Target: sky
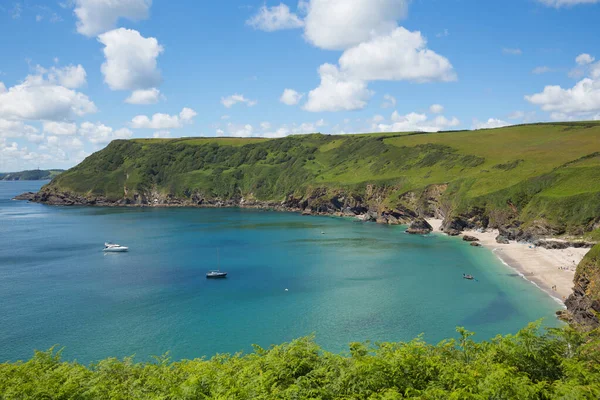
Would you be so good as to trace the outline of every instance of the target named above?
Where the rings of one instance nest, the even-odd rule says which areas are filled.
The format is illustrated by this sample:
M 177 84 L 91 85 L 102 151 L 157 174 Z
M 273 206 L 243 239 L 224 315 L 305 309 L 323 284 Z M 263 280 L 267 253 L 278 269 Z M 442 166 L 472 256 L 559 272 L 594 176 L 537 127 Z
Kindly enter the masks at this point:
M 219 1 L 177 0 L 0 0 L 0 172 L 39 168 L 70 168 L 116 139 L 202 136 L 275 137 L 316 132 L 331 134 L 373 132 L 428 131 L 493 128 L 519 123 L 600 119 L 600 0 L 234 0 Z

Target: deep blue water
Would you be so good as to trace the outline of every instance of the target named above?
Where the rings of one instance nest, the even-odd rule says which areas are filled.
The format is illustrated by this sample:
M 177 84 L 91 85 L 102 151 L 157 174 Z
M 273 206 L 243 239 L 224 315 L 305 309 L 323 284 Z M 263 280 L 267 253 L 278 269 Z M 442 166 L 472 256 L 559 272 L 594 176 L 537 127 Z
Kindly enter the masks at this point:
M 207 356 L 225 352 L 250 351 L 253 343 L 266 347 L 315 332 L 317 342 L 329 351 L 344 351 L 351 341 L 407 341 L 422 333 L 430 343 L 455 335 L 456 325 L 478 332 L 476 338 L 487 339 L 499 333 L 514 333 L 529 322 L 545 317 L 548 324 L 557 324 L 553 312 L 559 307 L 553 300 L 500 263 L 488 250 L 472 247 L 458 239 L 437 235 L 426 237 L 405 235 L 403 227 L 391 227 L 331 217 L 304 217 L 295 214 L 228 209 L 161 209 L 54 207 L 9 200 L 16 194 L 39 189 L 40 182 L 0 182 L 0 361 L 30 358 L 34 349 L 44 350 L 56 344 L 65 347 L 64 358 L 88 362 L 111 356 L 123 357 L 133 355 L 142 360 L 169 351 L 173 359 Z M 205 272 L 216 267 L 218 248 L 221 256 L 221 268 L 229 273 L 227 280 L 206 280 Z M 130 247 L 130 253 L 104 255 L 101 250 L 105 241 L 113 241 Z M 473 273 L 479 281 L 463 281 L 462 273 Z

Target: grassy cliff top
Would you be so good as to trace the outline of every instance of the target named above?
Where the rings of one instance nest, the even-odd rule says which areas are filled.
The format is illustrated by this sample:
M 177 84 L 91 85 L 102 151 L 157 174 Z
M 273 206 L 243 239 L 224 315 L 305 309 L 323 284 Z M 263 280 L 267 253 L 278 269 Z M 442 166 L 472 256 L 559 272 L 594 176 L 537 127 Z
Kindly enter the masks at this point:
M 475 207 L 491 210 L 508 207 L 518 210 L 524 220 L 545 219 L 557 224 L 587 226 L 600 214 L 600 122 L 579 122 L 523 125 L 487 130 L 432 133 L 403 133 L 336 135 L 309 134 L 276 139 L 214 138 L 152 139 L 118 140 L 55 179 L 51 188 L 87 195 L 118 199 L 137 193 L 151 190 L 184 198 L 194 192 L 215 198 L 229 198 L 238 195 L 259 199 L 280 201 L 290 194 L 302 196 L 311 188 L 320 187 L 361 192 L 368 185 L 393 187 L 386 201 L 393 207 L 406 192 L 418 192 L 432 184 L 448 184 L 446 196 L 451 208 L 460 211 Z

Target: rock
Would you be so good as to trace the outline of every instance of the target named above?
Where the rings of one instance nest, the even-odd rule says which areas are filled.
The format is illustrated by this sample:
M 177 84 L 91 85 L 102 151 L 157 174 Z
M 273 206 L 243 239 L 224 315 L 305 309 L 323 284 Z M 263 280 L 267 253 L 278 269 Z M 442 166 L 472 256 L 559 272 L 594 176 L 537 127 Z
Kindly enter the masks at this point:
M 301 215 L 306 216 L 312 215 L 312 210 L 308 208 L 307 208 L 302 211 Z
M 451 236 L 458 236 L 462 231 L 468 227 L 468 223 L 462 219 L 458 217 L 454 217 L 448 220 L 444 220 L 441 227 L 441 230 Z
M 592 243 L 578 241 L 576 242 L 563 241 L 553 240 L 537 240 L 532 243 L 537 246 L 548 249 L 565 249 L 570 247 L 581 248 L 590 248 L 595 245 Z
M 466 235 L 463 236 L 463 241 L 472 242 L 476 242 L 480 240 L 477 237 Z
M 507 237 L 502 235 L 498 235 L 495 239 L 497 243 L 502 244 L 508 244 L 510 243 L 508 238 Z
M 482 245 L 480 243 L 476 242 L 472 242 L 471 241 L 470 246 L 477 247 L 482 247 Z
M 411 223 L 409 227 L 406 232 L 410 234 L 427 234 L 431 233 L 433 229 L 431 225 L 425 220 L 421 218 L 419 218 Z
M 587 294 L 588 288 L 591 282 L 586 276 L 580 276 L 576 279 L 573 294 L 570 295 L 565 302 L 568 310 L 569 321 L 587 330 L 591 330 L 600 326 L 600 321 L 597 316 L 600 311 L 600 302 L 596 300 L 591 300 Z
M 13 200 L 28 201 L 34 200 L 36 195 L 36 194 L 32 192 L 28 192 L 19 195 L 13 198 Z

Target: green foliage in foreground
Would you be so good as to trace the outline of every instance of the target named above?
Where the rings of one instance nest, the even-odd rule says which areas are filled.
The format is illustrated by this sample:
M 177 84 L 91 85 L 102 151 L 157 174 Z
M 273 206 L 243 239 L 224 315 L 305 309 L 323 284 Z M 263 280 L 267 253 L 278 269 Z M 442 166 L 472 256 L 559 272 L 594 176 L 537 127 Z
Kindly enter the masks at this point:
M 165 356 L 150 363 L 136 363 L 130 358 L 123 360 L 107 359 L 87 367 L 80 364 L 61 361 L 59 351 L 36 352 L 34 358 L 26 362 L 0 364 L 0 398 L 9 399 L 404 399 L 600 399 L 600 339 L 597 333 L 583 334 L 568 328 L 539 331 L 539 324 L 532 324 L 516 335 L 500 336 L 488 342 L 478 343 L 470 339 L 471 333 L 459 328 L 460 339 L 444 341 L 434 347 L 417 338 L 409 343 L 351 344 L 349 355 L 338 355 L 325 352 L 314 343 L 313 338 L 304 338 L 266 350 L 256 346 L 254 354 L 218 355 L 209 360 L 171 362 Z
M 11 181 L 20 180 L 47 180 L 52 179 L 57 176 L 65 170 L 28 170 L 26 171 L 15 172 L 9 173 L 0 173 L 0 180 L 7 180 Z

